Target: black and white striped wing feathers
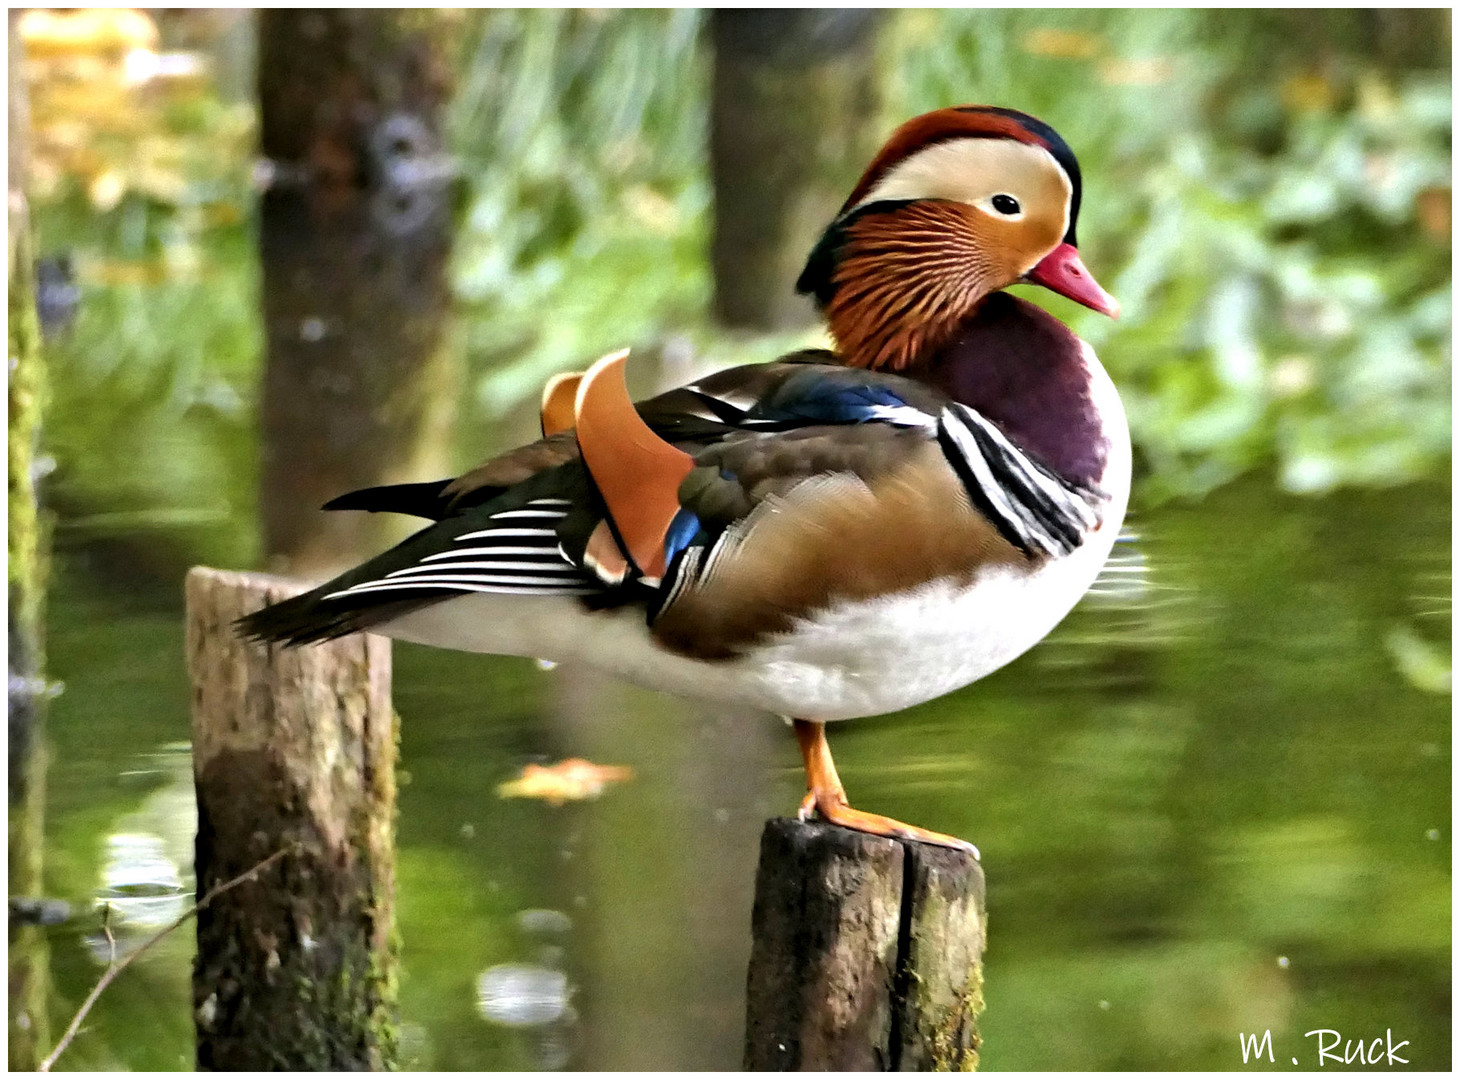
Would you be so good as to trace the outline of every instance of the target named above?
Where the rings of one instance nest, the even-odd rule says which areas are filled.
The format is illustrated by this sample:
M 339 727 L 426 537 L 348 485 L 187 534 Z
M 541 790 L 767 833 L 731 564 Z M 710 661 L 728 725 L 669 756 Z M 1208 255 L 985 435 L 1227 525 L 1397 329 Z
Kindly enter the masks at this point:
M 570 560 L 563 551 L 557 528 L 570 509 L 570 500 L 558 498 L 537 498 L 518 508 L 500 511 L 489 516 L 484 527 L 479 521 L 443 522 L 439 529 L 454 523 L 459 532 L 449 538 L 449 547 L 422 556 L 409 565 L 325 594 L 321 600 L 345 599 L 373 594 L 452 591 L 502 593 L 524 595 L 582 595 L 602 589 L 590 573 Z
M 960 476 L 974 504 L 996 526 L 1003 537 L 1027 556 L 1061 556 L 1075 550 L 1100 523 L 1104 494 L 1069 482 L 1030 457 L 1008 440 L 990 420 L 959 402 L 950 402 L 940 415 L 938 435 L 948 460 Z

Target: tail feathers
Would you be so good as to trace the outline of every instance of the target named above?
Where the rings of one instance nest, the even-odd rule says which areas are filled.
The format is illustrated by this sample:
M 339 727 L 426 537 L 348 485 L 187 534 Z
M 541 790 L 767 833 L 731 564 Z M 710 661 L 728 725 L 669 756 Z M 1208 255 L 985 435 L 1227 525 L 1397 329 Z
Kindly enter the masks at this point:
M 263 608 L 236 621 L 235 628 L 241 636 L 257 641 L 281 643 L 293 646 L 327 641 L 353 633 L 363 631 L 436 601 L 447 595 L 447 591 L 424 593 L 403 599 L 372 603 L 367 607 L 355 606 L 343 598 L 325 600 L 320 598 L 335 586 L 331 584 Z
M 391 512 L 438 520 L 445 516 L 451 499 L 443 494 L 453 481 L 447 479 L 436 481 L 378 486 L 350 492 L 325 503 L 323 510 L 363 510 L 371 512 Z

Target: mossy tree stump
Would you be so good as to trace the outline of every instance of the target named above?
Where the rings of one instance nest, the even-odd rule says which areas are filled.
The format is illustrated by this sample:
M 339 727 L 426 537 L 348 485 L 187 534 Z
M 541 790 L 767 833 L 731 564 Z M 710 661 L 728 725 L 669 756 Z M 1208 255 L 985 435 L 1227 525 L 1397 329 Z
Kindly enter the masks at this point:
M 187 652 L 192 691 L 192 738 L 198 806 L 197 895 L 244 872 L 278 850 L 291 852 L 255 879 L 218 896 L 199 912 L 193 987 L 199 1068 L 218 1070 L 344 1070 L 385 1068 L 394 1064 L 393 854 L 395 725 L 390 699 L 390 645 L 386 639 L 361 634 L 318 646 L 284 648 L 243 641 L 233 629 L 236 618 L 303 590 L 299 584 L 270 576 L 194 568 L 187 577 Z
M 748 1070 L 963 1071 L 977 1067 L 979 1042 L 976 1021 L 982 1006 L 982 955 L 986 939 L 983 873 L 973 856 L 945 848 L 875 837 L 820 823 L 774 819 L 763 832 L 753 917 L 753 946 L 749 969 L 745 1065 Z

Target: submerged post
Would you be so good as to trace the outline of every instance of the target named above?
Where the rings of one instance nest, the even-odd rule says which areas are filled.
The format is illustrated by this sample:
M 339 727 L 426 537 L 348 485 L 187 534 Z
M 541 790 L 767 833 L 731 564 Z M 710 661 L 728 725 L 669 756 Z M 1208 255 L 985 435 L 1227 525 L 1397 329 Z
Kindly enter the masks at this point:
M 188 664 L 192 691 L 192 739 L 198 810 L 196 861 L 198 897 L 282 849 L 291 852 L 251 881 L 218 896 L 198 913 L 193 992 L 199 1068 L 214 1070 L 344 1070 L 388 1068 L 394 1064 L 393 852 L 395 727 L 390 698 L 390 645 L 384 638 L 360 635 L 317 646 L 286 648 L 245 642 L 233 630 L 236 618 L 301 591 L 300 584 L 271 576 L 194 568 L 186 580 Z
M 774 819 L 764 828 L 754 904 L 752 957 L 749 965 L 745 1064 L 746 1070 L 967 1071 L 977 1067 L 979 1040 L 975 1019 L 982 1008 L 982 955 L 985 942 L 984 877 L 973 856 L 946 848 L 871 836 L 820 823 Z

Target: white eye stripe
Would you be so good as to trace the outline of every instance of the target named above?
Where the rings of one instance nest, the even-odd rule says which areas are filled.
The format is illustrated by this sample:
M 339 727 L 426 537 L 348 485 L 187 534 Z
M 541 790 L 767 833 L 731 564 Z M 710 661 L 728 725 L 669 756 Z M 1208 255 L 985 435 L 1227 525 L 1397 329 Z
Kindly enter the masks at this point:
M 1021 215 L 1033 213 L 1038 217 L 1063 212 L 1064 220 L 1061 234 L 1067 230 L 1073 184 L 1062 166 L 1046 148 L 1009 139 L 968 137 L 935 143 L 913 153 L 890 168 L 859 203 L 858 207 L 881 201 L 936 199 L 963 202 L 977 207 L 1004 221 L 1019 219 L 993 210 L 990 201 L 999 194 L 1009 194 L 1019 202 Z

